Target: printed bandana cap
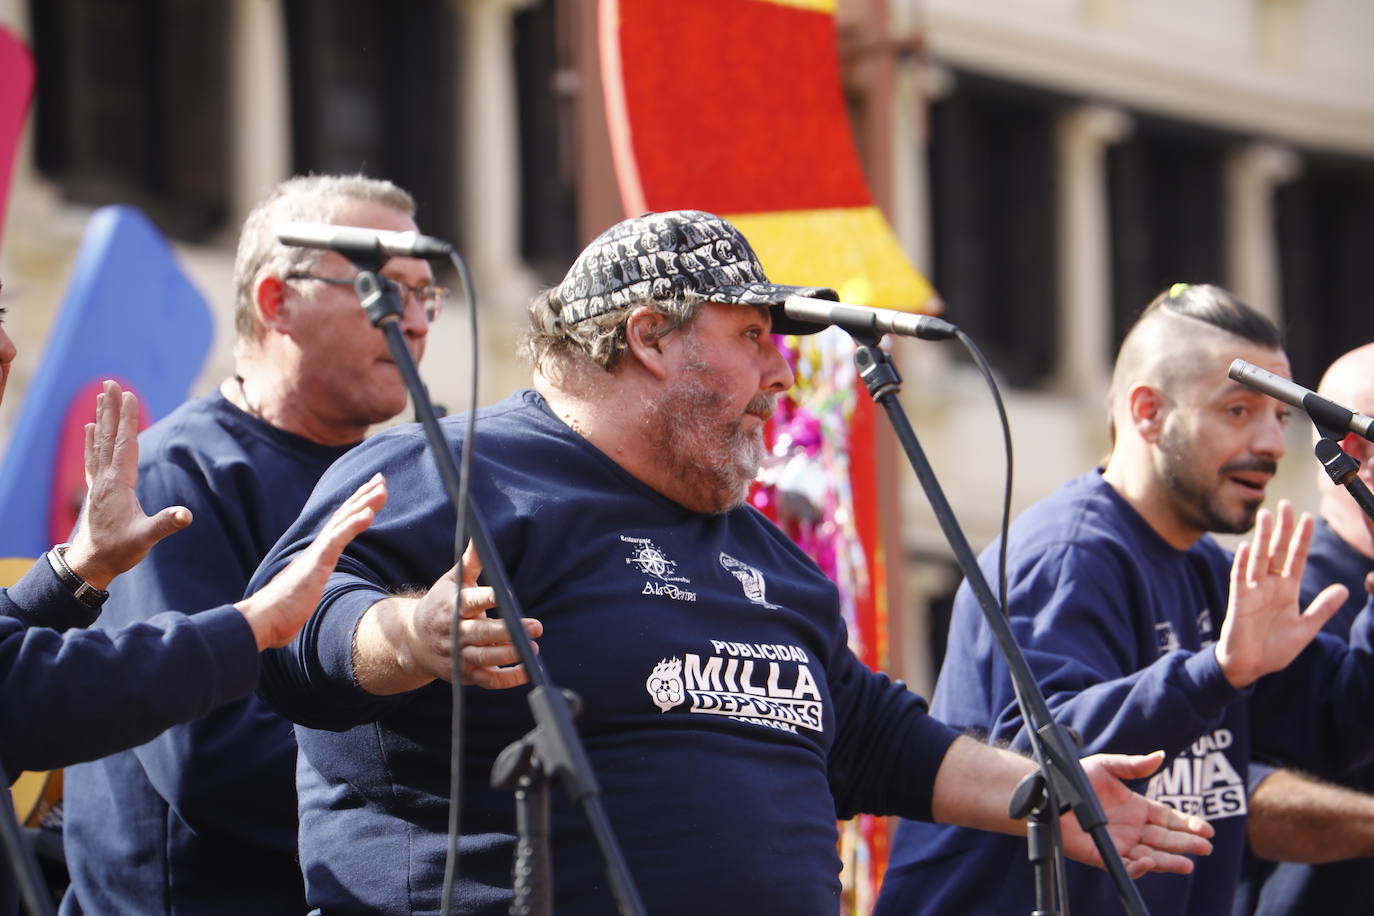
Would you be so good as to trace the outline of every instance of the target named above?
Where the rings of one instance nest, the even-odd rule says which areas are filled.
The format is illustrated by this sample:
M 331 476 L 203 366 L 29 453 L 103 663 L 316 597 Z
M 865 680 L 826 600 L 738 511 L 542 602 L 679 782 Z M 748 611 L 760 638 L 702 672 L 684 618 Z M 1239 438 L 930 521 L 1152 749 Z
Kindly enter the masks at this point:
M 720 217 L 697 209 L 645 214 L 620 222 L 600 235 L 581 253 L 558 288 L 563 323 L 569 325 L 613 311 L 623 310 L 645 300 L 668 300 L 678 297 L 725 304 L 769 305 L 775 334 L 813 334 L 823 329 L 822 325 L 788 319 L 782 312 L 782 303 L 791 295 L 838 301 L 838 294 L 831 288 L 780 285 L 769 282 L 751 246 L 735 227 Z

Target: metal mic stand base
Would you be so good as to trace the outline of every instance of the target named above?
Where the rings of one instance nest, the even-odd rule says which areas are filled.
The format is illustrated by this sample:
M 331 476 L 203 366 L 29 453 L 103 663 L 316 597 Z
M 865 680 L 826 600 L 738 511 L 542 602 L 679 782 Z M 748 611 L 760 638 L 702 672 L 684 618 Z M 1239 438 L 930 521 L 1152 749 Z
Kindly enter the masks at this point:
M 491 783 L 493 787 L 513 791 L 516 799 L 516 825 L 517 845 L 513 865 L 512 899 L 509 908 L 510 916 L 552 916 L 551 871 L 551 852 L 549 834 L 550 808 L 550 780 L 552 776 L 538 759 L 535 747 L 537 741 L 533 731 L 503 749 L 492 769 Z
M 1054 865 L 1056 854 L 1053 821 L 1066 811 L 1068 807 L 1052 806 L 1043 771 L 1037 770 L 1026 775 L 1014 790 L 1009 806 L 1009 815 L 1014 819 L 1028 821 L 1027 850 L 1034 878 L 1035 890 L 1035 908 L 1030 916 L 1060 916 L 1054 905 Z
M 19 821 L 9 789 L 10 783 L 7 773 L 0 766 L 0 777 L 4 780 L 0 790 L 4 797 L 0 799 L 0 846 L 3 850 L 3 860 L 0 864 L 0 868 L 9 868 L 16 882 L 24 910 L 33 916 L 48 916 L 55 911 L 48 895 L 47 887 L 32 853 L 24 839 L 23 828 Z

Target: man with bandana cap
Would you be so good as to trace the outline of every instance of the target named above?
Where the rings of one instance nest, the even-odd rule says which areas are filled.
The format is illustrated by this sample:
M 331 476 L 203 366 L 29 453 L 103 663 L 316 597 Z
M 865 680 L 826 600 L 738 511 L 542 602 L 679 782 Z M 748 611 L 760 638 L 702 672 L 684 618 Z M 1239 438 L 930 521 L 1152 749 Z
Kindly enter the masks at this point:
M 611 821 L 650 914 L 835 914 L 840 908 L 835 818 L 863 811 L 937 819 L 1016 833 L 1006 803 L 1031 761 L 960 736 L 928 715 L 922 699 L 862 665 L 848 648 L 835 587 L 787 537 L 744 501 L 764 453 L 763 427 L 793 377 L 771 334 L 817 330 L 777 314 L 788 295 L 834 297 L 834 291 L 769 283 L 748 242 L 726 221 L 702 211 L 672 211 L 627 219 L 590 243 L 560 285 L 533 299 L 524 351 L 534 368 L 534 385 L 477 414 L 470 498 L 489 526 L 554 683 L 581 694 L 580 729 Z M 368 539 L 342 559 L 307 634 L 273 657 L 263 694 L 298 725 L 302 863 L 310 905 L 330 914 L 437 912 L 444 871 L 451 708 L 449 652 L 456 640 L 466 682 L 503 687 L 525 676 L 508 647 L 489 646 L 502 623 L 485 615 L 494 597 L 466 570 L 459 638 L 448 633 L 448 611 L 412 591 L 440 574 L 453 552 L 454 517 L 418 427 L 390 430 L 357 448 L 332 468 L 255 578 L 261 582 L 305 544 L 332 495 L 380 468 L 392 475 L 393 500 Z M 462 833 L 457 913 L 505 913 L 510 903 L 515 801 L 488 785 L 494 757 L 531 727 L 525 692 L 468 690 L 463 750 Z M 1159 758 L 1110 756 L 1086 762 L 1132 871 L 1186 871 L 1207 846 L 1205 824 L 1131 794 L 1119 780 L 1149 775 Z M 576 808 L 555 792 L 552 837 L 555 907 L 563 915 L 614 912 L 596 848 Z M 1092 860 L 1089 839 L 1065 821 L 1071 853 Z M 464 419 L 442 420 L 449 448 L 460 448 Z

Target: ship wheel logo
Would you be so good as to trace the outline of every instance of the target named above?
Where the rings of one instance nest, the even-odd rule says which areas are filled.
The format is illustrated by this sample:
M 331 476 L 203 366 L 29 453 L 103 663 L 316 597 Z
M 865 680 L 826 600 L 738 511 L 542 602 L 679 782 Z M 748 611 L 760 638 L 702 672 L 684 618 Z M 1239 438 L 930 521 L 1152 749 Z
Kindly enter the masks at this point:
M 662 580 L 666 580 L 673 575 L 676 569 L 676 563 L 668 559 L 659 548 L 650 543 L 638 545 L 627 562 L 633 564 L 644 574 L 653 576 Z

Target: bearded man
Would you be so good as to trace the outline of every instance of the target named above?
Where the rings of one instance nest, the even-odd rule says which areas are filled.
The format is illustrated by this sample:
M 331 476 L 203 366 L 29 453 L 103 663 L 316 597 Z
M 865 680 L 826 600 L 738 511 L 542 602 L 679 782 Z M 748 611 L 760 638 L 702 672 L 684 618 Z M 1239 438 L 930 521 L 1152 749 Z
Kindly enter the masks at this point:
M 862 665 L 848 648 L 835 587 L 789 539 L 743 501 L 764 453 L 763 427 L 793 377 L 770 332 L 816 330 L 784 324 L 771 310 L 791 294 L 834 296 L 833 291 L 770 284 L 748 244 L 730 223 L 701 211 L 675 211 L 624 220 L 590 243 L 558 287 L 534 299 L 526 346 L 536 386 L 477 414 L 471 490 L 531 623 L 552 679 L 582 695 L 579 725 L 607 810 L 649 913 L 836 915 L 840 909 L 835 814 L 889 812 L 1017 833 L 1005 812 L 1012 787 L 1032 768 L 1029 760 L 956 735 L 926 714 L 925 701 Z M 447 632 L 448 606 L 418 592 L 440 575 L 453 553 L 455 520 L 420 428 L 391 429 L 349 453 L 324 476 L 305 508 L 256 575 L 262 581 L 306 544 L 334 493 L 368 468 L 389 468 L 393 498 L 371 538 L 341 560 L 306 636 L 274 657 L 263 694 L 298 725 L 302 861 L 310 904 L 323 913 L 437 912 L 444 867 L 451 708 L 449 652 L 457 641 L 467 683 L 504 687 L 525 678 L 509 646 L 491 646 L 504 628 L 483 613 L 494 601 L 466 569 L 460 634 Z M 514 800 L 488 783 L 495 756 L 532 727 L 524 691 L 467 691 L 458 913 L 506 913 L 511 895 Z M 1086 762 L 1135 874 L 1153 868 L 1185 872 L 1207 845 L 1203 823 L 1132 795 L 1117 779 L 1147 775 L 1158 757 L 1114 757 Z M 604 914 L 615 910 L 591 836 L 575 807 L 556 794 L 551 829 L 556 909 L 562 914 Z M 1090 842 L 1066 821 L 1072 854 L 1091 860 Z M 449 445 L 458 449 L 463 419 L 443 421 Z
M 1077 730 L 1086 752 L 1135 753 L 1163 749 L 1169 758 L 1145 789 L 1146 796 L 1208 819 L 1215 828 L 1215 852 L 1188 876 L 1146 876 L 1136 883 L 1151 912 L 1191 916 L 1231 912 L 1247 836 L 1247 768 L 1253 753 L 1323 773 L 1365 759 L 1374 743 L 1368 713 L 1374 658 L 1318 632 L 1350 594 L 1343 583 L 1320 588 L 1304 613 L 1299 598 L 1313 522 L 1281 501 L 1277 519 L 1259 507 L 1285 448 L 1287 406 L 1228 378 L 1227 368 L 1238 357 L 1287 378 L 1289 371 L 1278 330 L 1269 320 L 1218 286 L 1177 284 L 1151 302 L 1121 344 L 1108 401 L 1112 449 L 1104 466 L 1077 477 L 1020 516 L 1009 532 L 1007 609 L 1015 635 L 1058 721 Z M 907 822 L 898 830 L 876 913 L 886 916 L 1018 912 L 1034 901 L 1032 873 L 1023 844 L 953 827 Z M 967 583 L 957 596 L 945 660 L 934 695 L 933 714 L 968 731 L 1024 748 L 1027 738 L 1004 665 L 994 648 Z M 1100 874 L 1070 865 L 1066 889 L 1074 913 L 1115 912 L 1114 891 Z M 1264 592 L 1285 609 L 1264 621 L 1252 615 L 1244 592 Z M 1254 526 L 1257 534 L 1232 557 L 1207 533 L 1242 533 Z M 983 572 L 995 579 L 999 544 L 982 556 Z M 1364 614 L 1354 631 L 1374 634 L 1374 615 Z

